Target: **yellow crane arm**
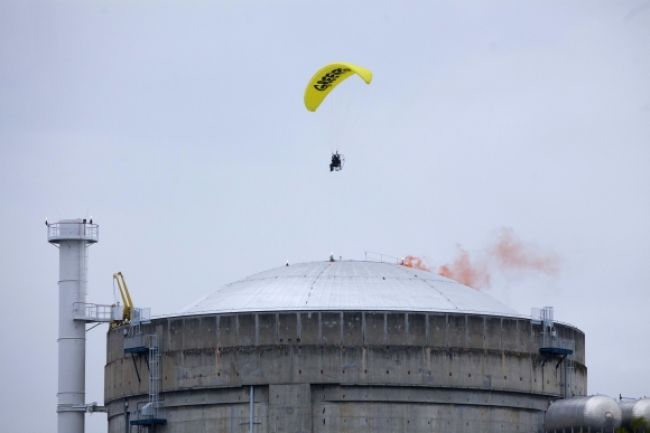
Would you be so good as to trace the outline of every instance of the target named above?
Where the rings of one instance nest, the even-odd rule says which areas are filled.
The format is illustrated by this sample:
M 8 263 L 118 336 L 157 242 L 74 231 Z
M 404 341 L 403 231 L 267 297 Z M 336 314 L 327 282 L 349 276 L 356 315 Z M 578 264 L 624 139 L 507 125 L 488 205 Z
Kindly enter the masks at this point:
M 123 275 L 120 271 L 113 274 L 113 278 L 117 283 L 124 306 L 123 313 L 123 321 L 129 321 L 131 318 L 131 314 L 133 310 L 133 304 L 128 287 Z

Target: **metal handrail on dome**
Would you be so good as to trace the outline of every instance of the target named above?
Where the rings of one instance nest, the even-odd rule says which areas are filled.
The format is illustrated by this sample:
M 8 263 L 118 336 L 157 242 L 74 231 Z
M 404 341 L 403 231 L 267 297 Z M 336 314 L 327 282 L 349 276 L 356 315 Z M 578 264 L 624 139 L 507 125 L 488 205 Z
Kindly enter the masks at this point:
M 373 261 L 372 259 L 373 257 L 377 257 L 379 258 L 378 262 L 383 263 L 399 263 L 400 259 L 399 257 L 384 253 L 378 252 L 368 251 L 364 251 L 364 259 L 367 261 Z M 387 258 L 394 259 L 394 261 L 390 262 L 384 260 L 384 258 Z

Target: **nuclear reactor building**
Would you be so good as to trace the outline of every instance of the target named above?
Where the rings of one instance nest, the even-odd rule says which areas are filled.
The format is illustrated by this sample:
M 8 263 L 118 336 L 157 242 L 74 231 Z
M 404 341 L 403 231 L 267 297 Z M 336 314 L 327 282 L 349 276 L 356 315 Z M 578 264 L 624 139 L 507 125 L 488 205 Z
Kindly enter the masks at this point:
M 326 261 L 285 266 L 254 275 L 218 289 L 182 313 L 148 320 L 140 319 L 109 329 L 105 373 L 105 399 L 110 433 L 145 431 L 184 433 L 224 433 L 491 432 L 543 433 L 545 411 L 558 398 L 586 395 L 585 334 L 575 327 L 554 322 L 548 308 L 535 320 L 517 313 L 486 294 L 437 275 L 392 263 L 357 261 Z

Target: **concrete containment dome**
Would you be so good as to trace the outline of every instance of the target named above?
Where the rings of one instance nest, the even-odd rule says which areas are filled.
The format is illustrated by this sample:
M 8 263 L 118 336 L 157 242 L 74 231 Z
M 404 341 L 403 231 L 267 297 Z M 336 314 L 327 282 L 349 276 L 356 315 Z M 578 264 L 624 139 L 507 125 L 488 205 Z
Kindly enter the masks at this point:
M 236 312 L 242 311 L 345 310 L 413 311 L 461 312 L 509 316 L 522 316 L 513 310 L 486 294 L 439 275 L 391 263 L 359 261 L 336 261 L 293 264 L 262 272 L 220 288 L 186 309 L 183 314 Z
M 158 433 L 435 433 L 523 433 L 543 431 L 544 415 L 550 403 L 559 398 L 586 395 L 585 335 L 574 326 L 524 317 L 486 294 L 437 275 L 394 264 L 359 261 L 300 263 L 263 272 L 219 288 L 181 313 L 109 329 L 105 373 L 105 403 L 108 413 L 109 433 L 132 433 L 131 426 Z

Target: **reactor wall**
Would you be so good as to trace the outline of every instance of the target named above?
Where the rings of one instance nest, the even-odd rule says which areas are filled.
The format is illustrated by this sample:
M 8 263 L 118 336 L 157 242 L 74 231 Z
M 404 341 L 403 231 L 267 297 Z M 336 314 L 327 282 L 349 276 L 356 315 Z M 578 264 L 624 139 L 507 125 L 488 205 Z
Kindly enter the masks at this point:
M 142 335 L 155 334 L 160 344 L 162 414 L 166 424 L 148 427 L 152 431 L 181 433 L 225 432 L 250 433 L 419 432 L 543 432 L 544 413 L 552 401 L 565 395 L 586 395 L 585 334 L 570 325 L 554 324 L 557 335 L 575 346 L 568 370 L 561 367 L 558 359 L 540 356 L 542 325 L 528 319 L 481 314 L 403 311 L 340 311 L 291 311 L 223 313 L 159 318 L 141 328 Z M 147 355 L 124 352 L 126 326 L 108 331 L 105 377 L 105 401 L 108 411 L 109 433 L 126 433 L 139 408 L 146 403 L 149 389 Z

